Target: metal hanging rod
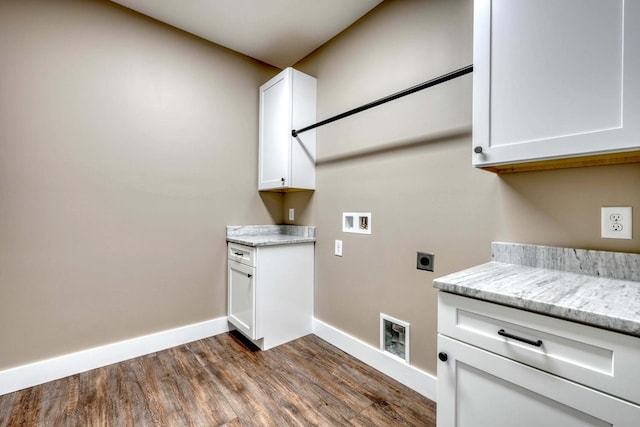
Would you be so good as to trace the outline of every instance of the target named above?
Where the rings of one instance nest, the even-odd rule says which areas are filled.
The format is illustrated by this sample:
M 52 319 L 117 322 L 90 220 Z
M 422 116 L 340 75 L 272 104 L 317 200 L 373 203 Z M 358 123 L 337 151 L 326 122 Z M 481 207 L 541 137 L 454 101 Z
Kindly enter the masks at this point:
M 469 65 L 459 69 L 440 76 L 417 85 L 371 102 L 361 106 L 311 125 L 298 130 L 292 130 L 291 135 L 296 138 L 301 133 L 347 117 L 394 100 L 419 91 L 459 77 L 469 73 L 473 71 L 473 65 Z

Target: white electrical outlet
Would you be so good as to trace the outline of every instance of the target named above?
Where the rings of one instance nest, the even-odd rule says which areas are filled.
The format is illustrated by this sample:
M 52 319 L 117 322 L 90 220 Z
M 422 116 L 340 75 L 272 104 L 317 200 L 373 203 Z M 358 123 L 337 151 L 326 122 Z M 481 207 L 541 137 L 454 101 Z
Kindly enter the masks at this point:
M 334 250 L 335 256 L 339 256 L 342 257 L 342 251 L 343 245 L 342 240 L 335 240 L 335 248 Z
M 294 208 L 290 208 L 289 211 L 288 218 L 289 216 L 289 221 L 294 221 L 295 217 L 295 212 Z
M 632 207 L 601 207 L 601 238 L 624 239 L 632 239 Z

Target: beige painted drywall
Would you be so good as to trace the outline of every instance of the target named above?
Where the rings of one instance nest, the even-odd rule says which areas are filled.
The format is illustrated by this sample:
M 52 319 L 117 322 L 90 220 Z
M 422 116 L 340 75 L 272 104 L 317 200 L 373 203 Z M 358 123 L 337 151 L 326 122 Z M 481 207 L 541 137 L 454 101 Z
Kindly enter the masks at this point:
M 497 240 L 602 250 L 640 253 L 640 163 L 630 164 L 501 175 L 499 182 L 500 229 L 496 236 Z M 633 240 L 604 239 L 600 237 L 601 206 L 633 206 Z
M 635 236 L 640 236 L 640 164 L 499 175 L 471 167 L 471 76 L 469 75 L 318 129 L 317 189 L 313 195 L 294 193 L 285 195 L 284 208 L 296 207 L 297 221 L 317 224 L 315 315 L 319 319 L 374 346 L 379 346 L 379 313 L 384 313 L 411 323 L 411 363 L 435 375 L 436 369 L 437 292 L 432 287 L 433 278 L 490 260 L 490 242 L 495 240 L 622 251 L 640 252 L 640 239 L 617 241 L 599 238 L 599 206 L 614 205 L 635 206 Z M 472 0 L 387 0 L 343 33 L 295 66 L 318 78 L 318 119 L 323 119 L 455 69 L 472 63 Z M 372 211 L 372 236 L 347 234 L 341 232 L 341 213 L 347 211 Z M 435 252 L 435 274 L 415 270 L 416 251 Z M 343 257 L 333 256 L 334 239 L 343 240 Z
M 226 315 L 225 225 L 282 222 L 282 195 L 257 193 L 257 88 L 278 70 L 152 20 L 108 1 L 80 0 L 0 1 L 0 270 L 0 370 L 71 352 Z
M 432 278 L 490 259 L 489 241 L 498 240 L 640 252 L 640 240 L 616 241 L 598 238 L 599 206 L 614 204 L 635 206 L 635 228 L 640 231 L 640 165 L 596 167 L 499 176 L 470 167 L 471 75 L 318 130 L 318 190 L 314 192 L 257 194 L 257 87 L 278 71 L 104 1 L 0 1 L 0 286 L 0 370 L 57 355 L 225 315 L 224 225 L 233 224 L 281 223 L 283 208 L 296 208 L 296 224 L 317 224 L 316 317 L 377 347 L 380 311 L 412 323 L 412 364 L 435 374 L 436 293 L 431 286 Z M 318 117 L 322 119 L 471 62 L 471 0 L 387 0 L 362 20 L 296 66 L 319 78 Z M 372 236 L 344 235 L 340 229 L 341 211 L 372 211 Z M 436 252 L 436 273 L 425 273 L 414 269 L 416 250 Z M 344 240 L 344 257 L 333 257 L 333 239 Z

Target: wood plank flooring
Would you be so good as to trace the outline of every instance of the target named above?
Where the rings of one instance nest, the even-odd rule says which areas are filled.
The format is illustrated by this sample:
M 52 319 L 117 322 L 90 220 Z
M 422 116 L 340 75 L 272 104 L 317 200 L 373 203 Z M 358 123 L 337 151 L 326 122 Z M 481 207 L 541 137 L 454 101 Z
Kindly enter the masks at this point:
M 234 332 L 216 336 L 12 393 L 0 396 L 0 426 L 300 426 L 435 426 L 435 403 L 373 369 L 313 335 L 308 336 L 264 352 L 252 347 Z

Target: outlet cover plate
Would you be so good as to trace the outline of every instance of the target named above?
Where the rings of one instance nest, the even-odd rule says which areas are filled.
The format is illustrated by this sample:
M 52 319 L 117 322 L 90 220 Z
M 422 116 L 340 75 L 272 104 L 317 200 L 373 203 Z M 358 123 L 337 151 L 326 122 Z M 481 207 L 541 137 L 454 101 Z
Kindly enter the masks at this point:
M 342 257 L 342 250 L 343 244 L 342 240 L 335 240 L 334 252 L 335 256 L 337 256 Z
M 601 238 L 620 239 L 632 239 L 632 207 L 601 207 Z

